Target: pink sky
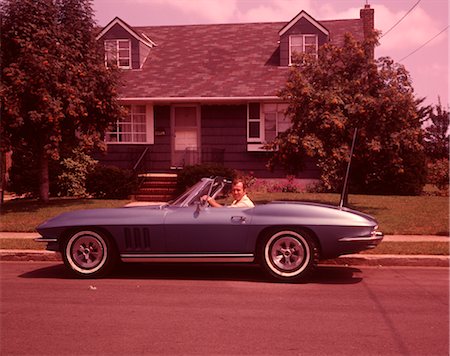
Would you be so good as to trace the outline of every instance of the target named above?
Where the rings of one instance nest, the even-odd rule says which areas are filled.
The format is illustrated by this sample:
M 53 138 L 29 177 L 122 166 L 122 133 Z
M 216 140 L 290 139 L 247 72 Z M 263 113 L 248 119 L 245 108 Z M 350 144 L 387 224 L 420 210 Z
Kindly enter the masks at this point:
M 448 37 L 449 29 L 444 30 L 448 25 L 449 11 L 448 0 L 369 0 L 367 1 L 375 11 L 375 27 L 386 34 L 380 41 L 380 45 L 376 50 L 376 57 L 388 56 L 405 65 L 411 75 L 417 97 L 426 97 L 426 104 L 437 104 L 439 96 L 443 105 L 449 105 L 448 76 Z M 94 0 L 93 4 L 98 24 L 103 27 L 117 15 L 131 26 L 146 25 L 171 25 L 250 22 L 289 21 L 303 9 L 318 20 L 359 18 L 359 11 L 367 0 Z M 413 7 L 415 8 L 389 33 L 385 33 L 393 26 Z M 418 49 L 434 37 L 424 48 Z

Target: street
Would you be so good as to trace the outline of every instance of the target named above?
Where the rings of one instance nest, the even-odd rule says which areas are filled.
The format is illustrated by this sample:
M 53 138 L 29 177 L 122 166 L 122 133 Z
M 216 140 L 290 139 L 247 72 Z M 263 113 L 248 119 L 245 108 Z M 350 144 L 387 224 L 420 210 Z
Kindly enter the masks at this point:
M 37 262 L 1 262 L 1 355 L 62 355 L 219 354 L 273 355 L 277 354 L 300 355 L 449 355 L 449 268 L 320 266 L 309 282 L 302 284 L 281 284 L 268 282 L 258 269 L 252 266 L 222 265 L 165 265 L 135 264 L 124 266 L 111 277 L 97 280 L 71 279 L 61 263 Z

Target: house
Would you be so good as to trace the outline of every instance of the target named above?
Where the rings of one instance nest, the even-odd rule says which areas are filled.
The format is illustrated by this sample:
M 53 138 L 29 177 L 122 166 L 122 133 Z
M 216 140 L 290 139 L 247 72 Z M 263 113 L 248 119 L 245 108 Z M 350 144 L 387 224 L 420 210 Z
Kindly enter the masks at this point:
M 123 70 L 123 85 L 120 89 L 120 101 L 128 110 L 129 114 L 116 124 L 106 135 L 108 147 L 107 154 L 98 158 L 104 163 L 137 170 L 141 172 L 173 172 L 187 165 L 210 162 L 218 163 L 246 172 L 253 172 L 255 176 L 263 178 L 284 177 L 285 173 L 281 171 L 270 172 L 265 168 L 270 153 L 263 150 L 262 145 L 287 128 L 290 121 L 283 115 L 287 104 L 280 101 L 277 92 L 285 85 L 293 53 L 298 52 L 316 53 L 321 45 L 330 42 L 338 45 L 342 43 L 346 32 L 351 32 L 356 39 L 361 40 L 374 28 L 374 11 L 367 3 L 360 11 L 360 19 L 318 21 L 303 10 L 288 22 L 133 27 L 116 17 L 98 33 L 97 39 L 102 42 L 105 53 L 105 65 L 115 64 Z M 310 178 L 318 176 L 313 164 L 300 174 L 298 178 Z

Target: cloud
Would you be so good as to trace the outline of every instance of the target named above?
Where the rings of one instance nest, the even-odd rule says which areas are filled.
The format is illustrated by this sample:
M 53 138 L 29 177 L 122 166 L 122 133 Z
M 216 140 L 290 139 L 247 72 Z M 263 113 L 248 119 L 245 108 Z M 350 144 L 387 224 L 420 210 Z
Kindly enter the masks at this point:
M 380 41 L 383 51 L 417 48 L 429 40 L 441 30 L 437 25 L 435 19 L 432 17 L 420 7 L 416 8 L 411 12 L 394 28 L 389 33 L 385 33 L 407 13 L 403 11 L 394 12 L 384 6 L 375 6 L 376 15 L 375 18 L 375 27 L 383 32 Z M 428 45 L 432 46 L 441 45 L 446 36 L 440 36 Z
M 236 13 L 238 9 L 237 0 L 160 0 L 153 0 L 154 3 L 161 4 L 171 7 L 175 10 L 184 13 L 188 16 L 193 16 L 196 18 L 201 18 L 201 23 L 219 23 L 230 22 L 230 21 Z
M 299 12 L 303 10 L 311 14 L 314 7 L 311 0 L 301 0 L 297 1 L 281 0 L 265 0 L 267 1 L 253 2 L 249 2 L 252 4 L 259 4 L 256 6 L 252 6 L 245 9 L 241 8 L 238 14 L 239 21 L 246 22 L 265 22 L 284 21 L 288 21 L 295 17 Z

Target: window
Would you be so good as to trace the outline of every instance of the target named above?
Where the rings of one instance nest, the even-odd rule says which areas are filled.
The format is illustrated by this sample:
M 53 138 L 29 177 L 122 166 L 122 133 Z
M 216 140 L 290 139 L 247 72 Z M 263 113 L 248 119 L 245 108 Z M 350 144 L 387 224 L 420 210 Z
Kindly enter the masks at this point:
M 268 143 L 274 140 L 277 135 L 287 130 L 292 125 L 289 117 L 284 114 L 289 104 L 266 103 L 262 104 L 251 104 L 248 105 L 248 124 L 247 151 L 265 151 L 264 147 L 264 143 Z
M 318 40 L 317 35 L 307 34 L 309 35 L 291 35 L 289 38 L 289 64 L 292 65 L 294 60 L 294 55 L 304 53 L 311 54 L 317 57 L 318 45 Z
M 291 126 L 291 122 L 289 118 L 284 114 L 288 106 L 287 104 L 279 104 L 271 103 L 269 104 L 263 104 L 263 113 L 265 129 L 265 136 L 264 138 L 265 142 L 270 142 L 274 140 L 278 134 L 283 132 L 287 130 Z
M 120 68 L 127 69 L 131 68 L 131 45 L 130 40 L 126 39 L 120 40 L 105 40 L 104 44 L 105 46 L 105 63 L 108 68 L 112 65 L 116 65 Z
M 261 142 L 261 135 L 262 131 L 261 128 L 260 111 L 260 107 L 259 103 L 249 103 L 247 109 L 247 138 L 248 142 Z
M 150 122 L 147 121 L 147 114 L 146 105 L 127 105 L 123 107 L 127 110 L 127 115 L 123 118 L 115 123 L 109 132 L 106 133 L 106 141 L 109 143 L 153 143 Z

